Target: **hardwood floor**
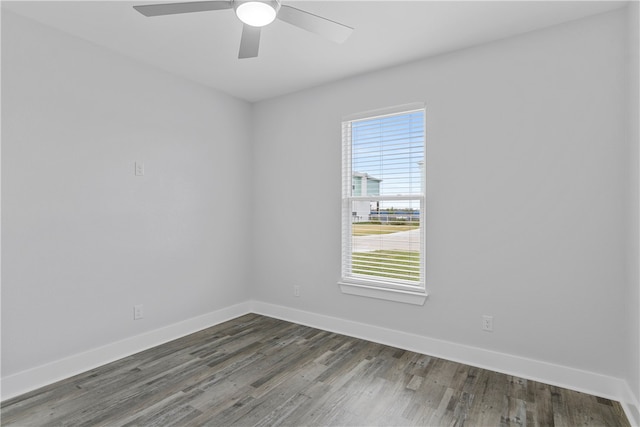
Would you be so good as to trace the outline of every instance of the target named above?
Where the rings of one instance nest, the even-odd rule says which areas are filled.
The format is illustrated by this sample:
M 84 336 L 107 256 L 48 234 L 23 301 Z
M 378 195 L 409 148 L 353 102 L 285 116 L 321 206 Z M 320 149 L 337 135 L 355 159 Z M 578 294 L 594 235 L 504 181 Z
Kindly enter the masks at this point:
M 526 426 L 629 426 L 619 403 L 597 397 L 407 351 L 257 315 L 250 314 L 182 338 L 3 402 L 1 408 L 2 426 L 304 426 Z

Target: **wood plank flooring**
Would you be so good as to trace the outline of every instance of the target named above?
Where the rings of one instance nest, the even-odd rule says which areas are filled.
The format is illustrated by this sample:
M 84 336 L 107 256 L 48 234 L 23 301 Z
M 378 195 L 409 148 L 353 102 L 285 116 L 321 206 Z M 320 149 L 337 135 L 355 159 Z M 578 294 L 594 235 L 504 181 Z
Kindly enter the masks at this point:
M 618 402 L 531 381 L 258 315 L 250 314 L 131 356 L 7 401 L 1 404 L 1 424 L 5 426 L 390 426 L 630 426 Z

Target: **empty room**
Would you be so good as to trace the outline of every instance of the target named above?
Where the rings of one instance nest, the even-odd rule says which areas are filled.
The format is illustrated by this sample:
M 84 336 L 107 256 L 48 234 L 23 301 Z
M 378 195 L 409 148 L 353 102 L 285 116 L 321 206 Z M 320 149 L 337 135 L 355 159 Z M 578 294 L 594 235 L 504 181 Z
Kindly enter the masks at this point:
M 640 34 L 639 1 L 230 1 L 1 1 L 1 424 L 5 426 L 524 426 L 640 426 Z

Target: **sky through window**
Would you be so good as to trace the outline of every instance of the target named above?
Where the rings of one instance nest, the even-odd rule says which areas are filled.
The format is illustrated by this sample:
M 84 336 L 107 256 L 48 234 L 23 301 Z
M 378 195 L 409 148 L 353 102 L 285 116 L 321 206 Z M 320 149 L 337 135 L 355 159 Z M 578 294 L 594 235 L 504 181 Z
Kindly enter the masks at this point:
M 423 182 L 422 176 L 424 168 L 424 110 L 352 122 L 352 171 L 360 173 L 365 173 L 372 177 L 380 180 L 380 196 L 421 194 Z M 395 201 L 383 202 L 380 208 L 396 207 L 401 208 L 415 208 L 412 202 Z

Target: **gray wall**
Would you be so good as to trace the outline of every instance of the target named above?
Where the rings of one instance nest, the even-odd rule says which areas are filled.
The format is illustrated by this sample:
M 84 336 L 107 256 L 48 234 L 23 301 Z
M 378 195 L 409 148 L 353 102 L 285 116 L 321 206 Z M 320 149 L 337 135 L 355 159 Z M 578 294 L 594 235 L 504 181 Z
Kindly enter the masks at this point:
M 247 300 L 247 229 L 248 217 L 250 180 L 244 167 L 250 154 L 250 105 L 161 72 L 3 10 L 2 17 L 2 370 L 3 376 Z M 145 319 L 133 322 L 133 304 L 145 304 Z M 134 161 L 145 161 L 146 176 L 134 177 Z
M 629 150 L 626 133 L 627 117 L 625 42 L 625 10 L 608 14 L 362 76 L 256 104 L 254 110 L 254 206 L 274 215 L 254 217 L 254 263 L 251 293 L 259 300 L 274 304 L 624 378 L 629 374 L 627 331 L 629 327 L 621 310 L 627 293 L 626 263 Z M 418 101 L 427 102 L 427 286 L 430 296 L 423 308 L 341 294 L 336 284 L 340 275 L 340 122 L 342 115 Z M 482 332 L 479 325 L 482 313 L 495 316 L 495 333 Z M 307 205 L 315 208 L 303 216 L 294 214 Z M 293 298 L 293 286 L 301 286 L 301 298 Z M 303 183 L 294 177 L 307 176 Z
M 640 177 L 639 173 L 640 165 L 640 88 L 639 84 L 640 68 L 640 2 L 631 2 L 628 7 L 628 30 L 629 92 L 629 140 L 631 149 L 629 182 L 630 182 L 629 237 L 629 292 L 626 299 L 628 316 L 627 322 L 630 328 L 628 340 L 630 347 L 628 354 L 629 359 L 628 363 L 631 369 L 629 377 L 629 383 L 637 401 L 640 401 L 640 267 L 639 263 L 640 255 Z M 635 413 L 636 419 L 640 419 L 640 413 Z

